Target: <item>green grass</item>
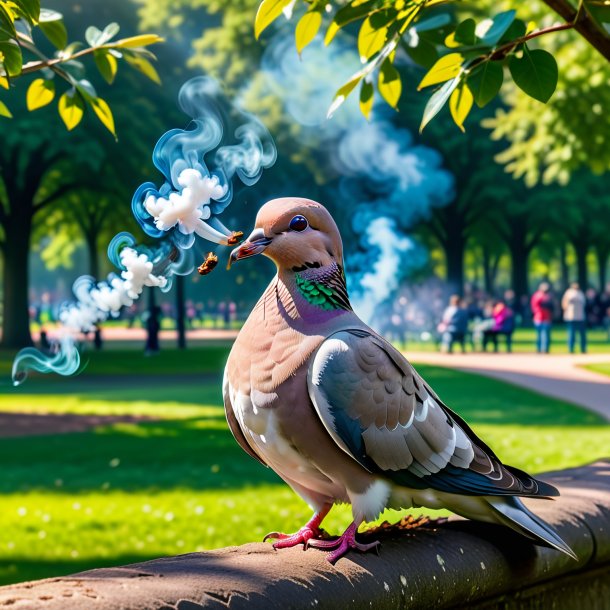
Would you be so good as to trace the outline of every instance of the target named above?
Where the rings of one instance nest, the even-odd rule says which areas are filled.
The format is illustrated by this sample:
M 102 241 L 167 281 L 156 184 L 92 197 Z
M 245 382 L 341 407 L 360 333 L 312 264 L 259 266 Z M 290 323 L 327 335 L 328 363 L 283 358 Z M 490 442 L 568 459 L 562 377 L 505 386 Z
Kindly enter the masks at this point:
M 594 372 L 610 376 L 610 363 L 595 363 L 597 364 L 584 365 L 582 368 L 588 369 Z
M 227 429 L 221 404 L 220 372 L 212 372 L 222 354 L 215 349 L 186 351 L 182 363 L 175 355 L 144 360 L 121 354 L 95 355 L 86 373 L 72 380 L 33 379 L 16 390 L 8 385 L 0 388 L 0 411 L 43 413 L 116 414 L 139 414 L 157 417 L 157 421 L 106 426 L 84 433 L 1 439 L 0 451 L 0 504 L 3 518 L 0 533 L 0 583 L 15 582 L 180 553 L 259 540 L 268 530 L 294 531 L 309 517 L 309 508 L 272 472 L 248 457 L 235 442 Z M 461 413 L 506 462 L 534 472 L 577 465 L 608 453 L 610 428 L 597 416 L 560 401 L 546 398 L 493 379 L 422 365 L 418 368 L 451 406 Z M 349 523 L 349 508 L 334 508 L 324 526 L 336 532 Z M 134 377 L 106 377 L 112 369 L 129 360 Z M 198 364 L 205 375 L 178 375 L 192 371 Z M 145 379 L 141 372 L 154 370 L 154 374 Z M 172 374 L 160 375 L 166 365 Z

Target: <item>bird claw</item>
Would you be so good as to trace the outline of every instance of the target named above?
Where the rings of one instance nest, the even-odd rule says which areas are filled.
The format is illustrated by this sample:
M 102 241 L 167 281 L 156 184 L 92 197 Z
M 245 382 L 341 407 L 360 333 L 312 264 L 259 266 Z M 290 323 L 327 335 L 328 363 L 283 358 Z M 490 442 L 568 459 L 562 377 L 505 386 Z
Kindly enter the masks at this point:
M 315 539 L 307 541 L 305 545 L 305 549 L 310 547 L 322 549 L 334 549 L 327 555 L 326 559 L 332 564 L 345 555 L 352 549 L 357 550 L 364 553 L 374 549 L 378 554 L 378 550 L 380 543 L 378 540 L 368 544 L 363 544 L 356 541 L 355 536 L 356 528 L 351 526 L 339 538 L 332 540 L 319 540 Z
M 317 535 L 319 534 L 319 531 L 315 531 L 309 527 L 305 526 L 295 533 L 291 534 L 287 534 L 279 532 L 271 532 L 264 537 L 263 542 L 265 542 L 270 539 L 275 539 L 278 541 L 273 544 L 273 549 L 288 548 L 301 544 L 304 544 L 306 549 L 307 543 Z

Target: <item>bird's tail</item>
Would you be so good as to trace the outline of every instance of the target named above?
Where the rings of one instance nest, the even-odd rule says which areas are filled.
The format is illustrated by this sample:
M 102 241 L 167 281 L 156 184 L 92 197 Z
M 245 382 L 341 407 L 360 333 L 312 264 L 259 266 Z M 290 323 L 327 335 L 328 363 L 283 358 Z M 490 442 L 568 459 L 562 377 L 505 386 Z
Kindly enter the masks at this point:
M 552 527 L 528 509 L 518 497 L 512 496 L 495 497 L 486 498 L 501 522 L 509 527 L 531 539 L 538 544 L 556 549 L 577 560 L 577 556 Z

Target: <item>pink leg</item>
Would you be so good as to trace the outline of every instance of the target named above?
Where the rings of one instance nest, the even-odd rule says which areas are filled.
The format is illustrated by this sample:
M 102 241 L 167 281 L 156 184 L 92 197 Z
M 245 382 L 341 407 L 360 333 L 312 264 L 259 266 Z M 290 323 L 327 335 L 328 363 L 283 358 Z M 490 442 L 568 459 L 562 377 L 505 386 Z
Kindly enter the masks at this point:
M 312 518 L 301 528 L 296 533 L 290 534 L 286 534 L 279 532 L 271 532 L 264 537 L 263 542 L 269 539 L 278 539 L 273 545 L 275 549 L 292 547 L 301 544 L 305 544 L 310 540 L 318 536 L 320 532 L 319 527 L 321 523 L 330 510 L 332 506 L 331 504 L 325 504 L 320 511 L 314 514 Z
M 353 522 L 340 537 L 334 540 L 309 540 L 306 544 L 306 548 L 310 546 L 315 548 L 328 549 L 335 549 L 327 555 L 327 560 L 333 564 L 340 558 L 344 556 L 350 549 L 355 549 L 361 552 L 366 552 L 373 549 L 377 549 L 380 544 L 379 540 L 368 544 L 362 544 L 357 542 L 355 537 L 358 526 L 357 522 Z

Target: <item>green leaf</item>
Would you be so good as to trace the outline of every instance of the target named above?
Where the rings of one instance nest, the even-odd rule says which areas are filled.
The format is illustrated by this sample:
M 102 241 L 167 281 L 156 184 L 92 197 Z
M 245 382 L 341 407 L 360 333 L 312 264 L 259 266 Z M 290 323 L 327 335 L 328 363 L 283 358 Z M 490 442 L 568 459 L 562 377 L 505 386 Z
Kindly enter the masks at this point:
M 476 24 L 474 19 L 469 18 L 459 24 L 456 29 L 454 33 L 454 37 L 455 41 L 463 45 L 474 45 L 476 42 L 476 37 L 475 30 Z
M 4 66 L 6 73 L 9 77 L 16 76 L 21 73 L 23 60 L 22 57 L 21 47 L 12 39 L 0 41 L 0 61 Z
M 119 40 L 110 44 L 114 48 L 128 48 L 143 47 L 159 43 L 164 42 L 163 38 L 155 34 L 145 34 L 131 37 Z
M 364 20 L 360 28 L 358 38 L 358 51 L 362 62 L 366 61 L 381 50 L 384 46 L 388 32 L 388 22 L 391 19 L 388 14 L 387 18 L 379 18 L 380 12 Z
M 80 95 L 76 91 L 72 90 L 72 91 L 64 93 L 60 98 L 58 106 L 59 114 L 67 129 L 70 131 L 76 127 L 80 122 L 84 113 L 84 103 Z
M 92 98 L 88 100 L 93 110 L 100 121 L 116 138 L 114 119 L 111 110 L 106 101 L 98 97 L 96 98 Z
M 360 92 L 360 110 L 368 121 L 373 107 L 374 97 L 374 90 L 373 85 L 365 80 L 363 80 Z
M 424 109 L 422 120 L 420 127 L 420 134 L 427 124 L 435 117 L 445 104 L 453 92 L 460 82 L 460 77 L 456 75 L 456 77 L 448 81 L 432 95 Z
M 413 61 L 417 64 L 429 70 L 438 59 L 438 52 L 435 45 L 420 37 L 417 46 L 411 47 L 403 44 L 403 48 Z
M 458 53 L 450 53 L 440 58 L 427 73 L 419 84 L 418 89 L 419 90 L 425 87 L 441 83 L 449 80 L 455 77 L 461 72 L 462 68 L 463 56 Z
M 348 4 L 339 9 L 335 15 L 326 33 L 324 43 L 328 45 L 339 30 L 348 24 L 359 19 L 363 18 L 369 14 L 378 4 L 377 0 L 370 0 L 356 5 Z
M 104 49 L 99 49 L 94 52 L 94 60 L 99 72 L 107 83 L 112 84 L 115 78 L 117 71 L 117 61 L 115 57 L 110 54 L 108 50 Z
M 452 118 L 461 131 L 464 132 L 464 122 L 473 106 L 473 95 L 468 87 L 465 83 L 461 83 L 453 92 L 449 100 L 449 107 Z
M 68 36 L 66 28 L 62 20 L 58 19 L 59 20 L 41 21 L 40 20 L 39 27 L 44 35 L 57 49 L 61 50 L 65 48 L 68 40 Z
M 484 107 L 498 94 L 503 82 L 503 70 L 502 66 L 499 62 L 485 61 L 480 68 L 468 76 L 468 84 L 473 95 L 475 103 L 480 107 Z
M 379 93 L 392 108 L 396 108 L 402 92 L 402 84 L 399 72 L 394 66 L 388 58 L 382 64 L 380 70 L 378 84 Z
M 514 20 L 515 19 L 516 11 L 512 9 L 498 14 L 493 17 L 491 26 L 482 37 L 482 42 L 487 45 L 494 46 L 502 37 Z
M 85 37 L 90 46 L 93 47 L 101 46 L 109 42 L 120 30 L 120 27 L 117 23 L 113 22 L 106 26 L 104 30 L 102 31 L 92 25 L 86 30 Z
M 327 118 L 331 118 L 334 113 L 343 103 L 348 96 L 362 79 L 365 77 L 360 71 L 339 89 L 337 91 L 327 114 Z
M 296 49 L 299 55 L 314 39 L 318 32 L 322 22 L 322 13 L 318 10 L 310 10 L 302 16 L 296 27 L 295 34 Z
M 0 2 L 0 27 L 12 38 L 16 38 L 16 32 L 13 13 L 7 10 L 4 5 Z
M 45 106 L 53 101 L 55 94 L 55 83 L 51 80 L 46 80 L 42 78 L 38 78 L 31 83 L 27 91 L 26 98 L 27 110 L 32 111 Z
M 291 0 L 263 0 L 259 6 L 255 19 L 254 30 L 255 28 L 255 38 L 258 39 L 263 31 L 281 15 L 283 10 L 293 1 Z
M 134 68 L 146 76 L 151 80 L 159 85 L 161 84 L 161 80 L 154 66 L 145 58 L 139 55 L 125 54 L 124 57 L 127 62 Z
M 42 8 L 40 12 L 39 21 L 42 22 L 60 21 L 63 20 L 63 16 L 59 11 L 43 8 Z
M 414 29 L 419 33 L 434 30 L 445 26 L 451 23 L 451 15 L 444 13 L 429 18 L 423 19 L 419 21 L 414 25 Z
M 554 57 L 546 51 L 539 49 L 530 51 L 525 45 L 522 58 L 512 55 L 509 62 L 509 69 L 516 85 L 532 98 L 545 103 L 549 100 L 555 90 L 558 79 L 558 68 Z
M 506 31 L 501 38 L 499 42 L 504 43 L 509 42 L 522 37 L 526 34 L 527 28 L 526 23 L 519 19 L 515 19 Z
M 12 118 L 12 114 L 6 105 L 1 101 L 0 102 L 0 116 L 2 116 L 8 118 Z
M 22 14 L 25 18 L 30 24 L 34 25 L 38 22 L 41 9 L 40 6 L 40 0 L 13 0 L 19 7 Z

